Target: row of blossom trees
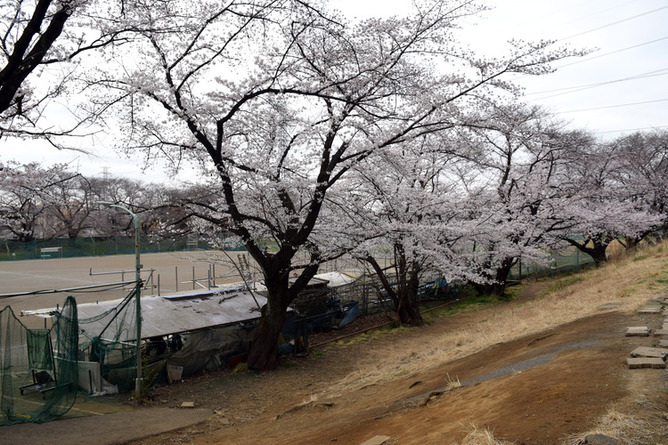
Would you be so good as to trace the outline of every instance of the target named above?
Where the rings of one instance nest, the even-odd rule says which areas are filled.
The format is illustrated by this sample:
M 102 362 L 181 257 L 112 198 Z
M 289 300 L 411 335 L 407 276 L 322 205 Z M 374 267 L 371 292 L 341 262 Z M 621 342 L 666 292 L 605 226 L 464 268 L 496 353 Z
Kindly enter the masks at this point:
M 320 224 L 314 231 L 317 247 L 327 259 L 347 253 L 368 264 L 388 290 L 401 323 L 422 324 L 418 303 L 418 288 L 423 272 L 437 270 L 449 279 L 465 279 L 477 286 L 480 292 L 502 295 L 510 269 L 521 258 L 547 264 L 546 250 L 567 242 L 593 257 L 597 265 L 606 261 L 606 247 L 615 239 L 632 249 L 647 236 L 666 232 L 666 178 L 668 174 L 668 132 L 637 133 L 607 142 L 597 141 L 587 133 L 557 129 L 539 109 L 514 108 L 494 111 L 484 125 L 458 127 L 429 134 L 361 162 L 324 198 Z M 87 177 L 61 164 L 49 166 L 9 163 L 0 166 L 0 227 L 4 237 L 26 242 L 38 238 L 118 235 L 131 231 L 130 220 L 99 202 L 125 203 L 140 215 L 144 233 L 158 237 L 195 230 L 214 239 L 229 228 L 230 216 L 217 211 L 222 196 L 209 186 L 196 185 L 175 189 L 114 177 Z M 266 246 L 280 246 L 279 237 L 257 243 L 268 255 L 277 253 Z M 269 206 L 274 198 L 255 195 L 260 205 Z M 390 267 L 377 261 L 380 256 L 386 258 L 390 253 Z M 267 211 L 266 218 L 275 218 L 276 214 Z
M 182 226 L 172 227 L 185 217 L 182 210 L 169 204 L 178 200 L 181 192 L 177 189 L 116 177 L 87 177 L 65 164 L 45 166 L 36 163 L 22 164 L 10 162 L 0 165 L 0 238 L 29 242 L 37 239 L 74 238 L 85 236 L 106 237 L 131 234 L 133 227 L 129 217 L 101 203 L 124 204 L 140 215 L 142 229 L 148 236 L 161 237 L 184 230 Z
M 461 19 L 485 8 L 470 1 L 458 0 L 416 2 L 414 12 L 405 17 L 351 21 L 318 0 L 185 0 L 100 2 L 55 0 L 44 2 L 54 19 L 61 9 L 70 17 L 60 24 L 79 24 L 65 32 L 64 46 L 53 49 L 54 61 L 76 60 L 67 77 L 70 108 L 78 120 L 117 135 L 118 147 L 137 158 L 189 159 L 200 164 L 207 183 L 182 200 L 183 216 L 198 217 L 198 227 L 213 234 L 226 229 L 236 234 L 263 271 L 268 300 L 249 355 L 249 367 L 261 370 L 277 366 L 277 341 L 288 307 L 325 262 L 350 252 L 385 277 L 373 254 L 379 249 L 392 251 L 399 285 L 391 291 L 402 322 L 420 324 L 415 294 L 421 272 L 436 267 L 448 276 L 465 276 L 485 290 L 501 293 L 509 269 L 520 257 L 541 258 L 543 248 L 561 238 L 587 249 L 612 235 L 638 239 L 663 217 L 661 188 L 648 192 L 622 158 L 597 151 L 610 149 L 581 133 L 564 131 L 536 110 L 519 105 L 519 91 L 508 79 L 507 74 L 539 75 L 550 71 L 552 61 L 580 54 L 545 42 L 512 44 L 506 56 L 494 59 L 471 53 L 455 34 Z M 16 132 L 16 119 L 25 123 L 17 94 L 6 111 Z M 20 24 L 5 20 L 8 29 L 19 31 Z M 300 263 L 297 252 L 306 253 L 308 260 Z

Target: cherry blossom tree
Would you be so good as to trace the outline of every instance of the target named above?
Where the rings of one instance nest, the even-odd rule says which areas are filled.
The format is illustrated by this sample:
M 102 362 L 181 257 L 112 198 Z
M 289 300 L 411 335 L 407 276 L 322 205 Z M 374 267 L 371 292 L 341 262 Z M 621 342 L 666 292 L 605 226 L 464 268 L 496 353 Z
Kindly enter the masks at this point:
M 113 43 L 118 46 L 123 40 L 123 29 L 118 27 L 119 22 L 112 12 L 121 9 L 109 7 L 106 2 L 95 0 L 14 0 L 3 2 L 0 6 L 0 89 L 0 135 L 31 135 L 49 138 L 73 132 L 82 122 L 75 122 L 69 129 L 39 128 L 36 121 L 42 118 L 50 99 L 63 94 L 77 60 L 84 54 Z
M 577 132 L 565 132 L 542 110 L 514 104 L 491 107 L 480 121 L 469 126 L 465 135 L 466 143 L 476 147 L 479 155 L 474 159 L 479 171 L 476 186 L 468 188 L 472 191 L 469 199 L 476 204 L 477 210 L 471 217 L 478 221 L 479 230 L 473 239 L 471 248 L 480 253 L 472 267 L 478 270 L 482 280 L 476 284 L 480 293 L 503 296 L 507 279 L 513 266 L 522 258 L 545 264 L 549 260 L 543 250 L 556 242 L 555 234 L 570 229 L 574 224 L 564 210 L 579 192 L 579 184 L 574 184 L 567 174 L 566 165 L 570 163 L 572 150 L 590 140 L 587 135 Z
M 97 112 L 114 110 L 128 139 L 121 144 L 148 156 L 163 155 L 176 160 L 186 155 L 198 160 L 220 199 L 202 206 L 197 215 L 214 226 L 225 227 L 238 235 L 263 272 L 268 300 L 248 358 L 249 367 L 261 370 L 277 366 L 277 341 L 288 306 L 316 273 L 320 263 L 342 253 L 330 247 L 321 217 L 338 213 L 327 197 L 352 168 L 376 152 L 390 150 L 419 136 L 452 126 L 462 108 L 508 86 L 499 76 L 511 72 L 538 74 L 548 71 L 545 63 L 565 55 L 563 51 L 550 52 L 548 41 L 535 45 L 519 45 L 509 57 L 498 60 L 481 60 L 467 54 L 450 33 L 458 18 L 478 10 L 470 2 L 448 1 L 428 2 L 407 18 L 374 19 L 353 24 L 326 11 L 320 4 L 291 0 L 260 0 L 247 2 L 170 0 L 151 5 L 127 4 L 125 13 L 135 32 L 130 53 L 117 52 L 87 85 Z M 295 263 L 296 253 L 301 250 L 309 256 L 306 263 Z
M 1 168 L 0 194 L 2 226 L 14 236 L 18 241 L 27 242 L 37 238 L 48 239 L 65 235 L 71 240 L 77 237 L 89 225 L 90 207 L 90 183 L 80 174 L 73 171 L 65 164 L 57 164 L 49 166 L 43 166 L 37 163 L 21 164 L 11 162 Z
M 619 147 L 619 153 L 621 165 L 617 173 L 617 178 L 626 190 L 630 199 L 635 203 L 636 207 L 644 209 L 655 215 L 664 216 L 660 227 L 653 227 L 660 235 L 665 234 L 668 228 L 668 131 L 664 131 L 640 132 L 618 138 L 610 143 Z M 633 248 L 651 231 L 647 230 L 636 237 L 623 240 L 627 248 Z
M 468 218 L 473 208 L 458 177 L 458 172 L 467 169 L 458 153 L 459 147 L 455 131 L 451 129 L 423 136 L 391 151 L 384 151 L 359 164 L 355 170 L 358 185 L 353 188 L 364 199 L 348 200 L 347 207 L 355 210 L 356 219 L 353 224 L 362 228 L 358 236 L 361 240 L 352 254 L 367 263 L 378 278 L 387 293 L 402 324 L 419 325 L 423 323 L 420 311 L 418 290 L 426 272 L 436 273 L 450 281 L 456 279 L 482 279 L 478 272 L 469 267 L 474 253 L 465 248 L 475 233 L 477 221 Z M 379 253 L 385 250 L 389 255 L 389 263 L 379 261 Z
M 91 184 L 84 176 L 77 172 L 73 172 L 67 164 L 57 164 L 47 168 L 45 174 L 50 178 L 50 182 L 40 193 L 41 200 L 45 208 L 44 218 L 50 221 L 54 236 L 67 236 L 70 240 L 74 240 L 85 230 L 91 227 L 93 222 L 90 217 L 93 207 L 91 199 Z
M 37 232 L 40 219 L 45 210 L 41 200 L 41 193 L 46 184 L 44 172 L 40 165 L 36 163 L 21 165 L 15 162 L 10 162 L 0 166 L 0 228 L 19 241 L 24 242 L 32 241 L 39 236 Z
M 561 238 L 578 249 L 592 256 L 597 267 L 607 261 L 607 248 L 614 240 L 639 239 L 664 223 L 666 216 L 651 211 L 647 201 L 638 198 L 642 196 L 651 196 L 653 187 L 645 182 L 640 188 L 630 187 L 619 179 L 624 176 L 628 165 L 625 161 L 627 155 L 622 144 L 593 141 L 582 147 L 578 157 L 568 164 L 570 178 L 580 184 L 581 192 L 568 208 L 569 213 L 568 217 L 575 225 L 567 232 L 562 234 Z

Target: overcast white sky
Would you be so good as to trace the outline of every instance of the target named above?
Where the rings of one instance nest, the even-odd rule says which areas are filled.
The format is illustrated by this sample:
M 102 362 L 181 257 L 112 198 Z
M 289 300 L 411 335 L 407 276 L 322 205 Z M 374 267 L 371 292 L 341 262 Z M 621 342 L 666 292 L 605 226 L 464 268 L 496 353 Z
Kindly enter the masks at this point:
M 575 127 L 591 130 L 603 138 L 611 138 L 637 129 L 668 128 L 668 0 L 490 0 L 487 4 L 494 8 L 473 19 L 462 31 L 462 35 L 476 50 L 492 55 L 497 54 L 510 37 L 529 40 L 554 39 L 577 48 L 599 48 L 596 52 L 579 59 L 571 59 L 559 62 L 557 72 L 546 76 L 517 78 L 517 82 L 526 88 L 527 101 L 545 106 Z M 95 159 L 79 154 L 57 150 L 38 141 L 31 141 L 29 151 L 24 144 L 4 143 L 0 149 L 0 160 L 16 159 L 21 162 L 37 161 L 47 165 L 59 162 L 70 162 L 84 174 L 99 175 L 107 166 L 111 175 L 139 178 L 147 182 L 164 182 L 168 179 L 162 167 L 155 167 L 142 172 L 139 163 L 127 161 L 111 154 Z M 411 0 L 330 0 L 332 5 L 347 14 L 363 18 L 375 15 L 400 14 L 410 8 Z M 187 171 L 182 177 L 197 177 L 193 171 Z

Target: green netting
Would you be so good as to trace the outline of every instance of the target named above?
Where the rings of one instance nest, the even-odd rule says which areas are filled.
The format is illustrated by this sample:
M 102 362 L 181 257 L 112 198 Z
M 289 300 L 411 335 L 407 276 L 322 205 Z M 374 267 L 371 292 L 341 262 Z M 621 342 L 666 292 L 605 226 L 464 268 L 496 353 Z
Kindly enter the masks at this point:
M 99 363 L 102 378 L 107 382 L 118 387 L 119 392 L 129 392 L 133 387 L 136 374 L 137 355 L 136 332 L 136 296 L 139 288 L 135 287 L 122 301 L 119 305 L 97 316 L 79 320 L 80 333 L 79 344 L 82 360 Z
M 17 318 L 9 305 L 0 312 L 0 425 L 5 425 L 23 422 L 42 422 L 52 420 L 67 413 L 76 400 L 78 373 L 78 348 L 78 330 L 76 302 L 72 297 L 68 297 L 60 313 L 55 318 L 51 329 L 32 330 L 25 327 Z

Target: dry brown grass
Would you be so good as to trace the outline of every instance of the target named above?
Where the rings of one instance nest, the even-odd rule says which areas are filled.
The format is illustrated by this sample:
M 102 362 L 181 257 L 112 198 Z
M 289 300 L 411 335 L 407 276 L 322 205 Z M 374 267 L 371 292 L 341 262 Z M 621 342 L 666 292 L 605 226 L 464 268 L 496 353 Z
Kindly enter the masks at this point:
M 479 311 L 479 321 L 432 338 L 407 355 L 399 347 L 398 352 L 371 351 L 372 357 L 368 357 L 364 365 L 333 384 L 327 391 L 330 397 L 345 391 L 358 389 L 371 384 L 392 380 L 400 376 L 421 372 L 450 361 L 476 353 L 500 342 L 507 342 L 525 336 L 538 333 L 601 312 L 600 306 L 609 303 L 620 304 L 614 311 L 633 312 L 650 299 L 665 293 L 668 283 L 668 242 L 639 251 L 636 255 L 616 260 L 604 267 L 579 273 L 578 279 L 568 278 L 556 279 L 553 284 L 565 279 L 565 284 L 552 286 L 552 291 L 546 293 L 544 297 L 520 304 L 514 303 L 499 305 Z
M 630 445 L 644 443 L 648 444 L 652 443 L 665 443 L 656 441 L 662 437 L 665 439 L 666 430 L 665 421 L 666 423 L 665 414 L 656 409 L 642 410 L 642 414 L 629 414 L 621 411 L 616 408 L 610 408 L 603 418 L 598 419 L 596 426 L 587 432 L 569 436 L 563 441 L 563 445 L 581 445 L 585 443 L 585 439 L 588 435 L 597 434 L 601 434 L 616 438 L 618 439 L 620 445 Z
M 467 434 L 459 445 L 511 445 L 515 442 L 510 442 L 494 438 L 494 433 L 485 427 L 481 428 L 471 423 L 465 430 Z

